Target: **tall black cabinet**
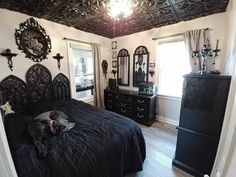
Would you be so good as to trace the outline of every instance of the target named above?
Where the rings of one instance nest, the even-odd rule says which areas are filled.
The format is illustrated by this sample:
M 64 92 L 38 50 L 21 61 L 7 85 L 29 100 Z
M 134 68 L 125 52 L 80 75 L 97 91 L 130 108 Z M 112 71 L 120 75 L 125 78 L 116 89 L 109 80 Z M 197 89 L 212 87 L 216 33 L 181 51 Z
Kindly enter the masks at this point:
M 221 132 L 221 131 L 229 89 L 231 77 L 229 76 L 218 75 L 208 74 L 189 74 L 184 76 L 184 82 L 182 102 L 181 104 L 180 121 L 178 129 L 178 134 L 176 151 L 174 160 L 172 164 L 186 171 L 195 176 L 202 176 L 205 174 L 210 174 L 213 166 Z

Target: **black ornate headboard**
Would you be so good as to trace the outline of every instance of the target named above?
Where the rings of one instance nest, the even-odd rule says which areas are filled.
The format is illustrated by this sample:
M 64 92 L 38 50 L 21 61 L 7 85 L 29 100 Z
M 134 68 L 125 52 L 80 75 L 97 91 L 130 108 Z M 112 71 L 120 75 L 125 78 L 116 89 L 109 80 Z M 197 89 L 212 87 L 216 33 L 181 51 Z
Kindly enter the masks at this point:
M 54 99 L 71 99 L 70 90 L 70 83 L 68 79 L 65 75 L 61 73 L 56 76 L 53 81 L 50 71 L 46 67 L 40 64 L 35 64 L 27 71 L 26 76 L 26 83 L 19 78 L 13 75 L 8 76 L 0 82 L 0 90 L 1 104 L 9 101 L 15 111 L 18 112 L 25 110 L 28 105 L 32 103 L 36 103 L 44 101 L 48 101 Z

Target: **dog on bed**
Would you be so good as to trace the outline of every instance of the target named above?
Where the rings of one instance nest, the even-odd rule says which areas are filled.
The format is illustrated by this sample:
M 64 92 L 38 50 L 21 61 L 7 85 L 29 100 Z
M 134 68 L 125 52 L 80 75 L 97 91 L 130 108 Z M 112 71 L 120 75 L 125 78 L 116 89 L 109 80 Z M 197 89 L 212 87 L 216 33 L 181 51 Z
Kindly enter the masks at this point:
M 43 143 L 43 140 L 59 134 L 63 132 L 68 131 L 74 127 L 76 123 L 72 123 L 68 121 L 68 119 L 67 115 L 60 111 L 49 111 L 36 116 L 34 119 L 31 123 L 29 123 L 27 128 L 28 132 L 31 136 L 33 139 L 34 144 L 38 151 L 39 155 L 41 158 L 46 156 L 47 152 L 46 148 Z

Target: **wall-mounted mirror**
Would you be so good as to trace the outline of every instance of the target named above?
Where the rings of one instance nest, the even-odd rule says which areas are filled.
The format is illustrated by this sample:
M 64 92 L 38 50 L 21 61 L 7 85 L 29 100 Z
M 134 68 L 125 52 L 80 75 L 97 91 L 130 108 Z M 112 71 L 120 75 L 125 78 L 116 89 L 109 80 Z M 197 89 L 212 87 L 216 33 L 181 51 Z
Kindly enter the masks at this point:
M 144 46 L 140 46 L 136 48 L 133 58 L 133 85 L 134 87 L 138 87 L 140 83 L 148 82 L 148 78 L 149 62 L 149 53 L 146 47 Z
M 117 75 L 118 85 L 130 86 L 129 85 L 129 76 L 130 60 L 130 56 L 128 52 L 129 51 L 125 49 L 121 49 L 118 54 L 117 59 Z

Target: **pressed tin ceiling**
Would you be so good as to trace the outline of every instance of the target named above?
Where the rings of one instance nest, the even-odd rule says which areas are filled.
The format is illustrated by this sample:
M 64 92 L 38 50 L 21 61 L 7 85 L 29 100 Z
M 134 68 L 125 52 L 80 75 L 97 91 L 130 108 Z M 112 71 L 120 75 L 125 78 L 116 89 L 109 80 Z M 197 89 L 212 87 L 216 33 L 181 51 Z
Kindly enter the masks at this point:
M 107 37 L 112 38 L 126 35 L 154 28 L 176 23 L 181 21 L 190 20 L 196 18 L 226 11 L 229 0 L 134 0 L 138 2 L 134 9 L 132 15 L 126 18 L 121 18 L 120 20 L 114 21 L 107 13 L 106 5 L 109 0 L 0 0 L 0 8 L 5 8 L 10 10 L 17 11 L 36 17 L 45 19 L 76 28 L 80 30 L 93 33 Z

